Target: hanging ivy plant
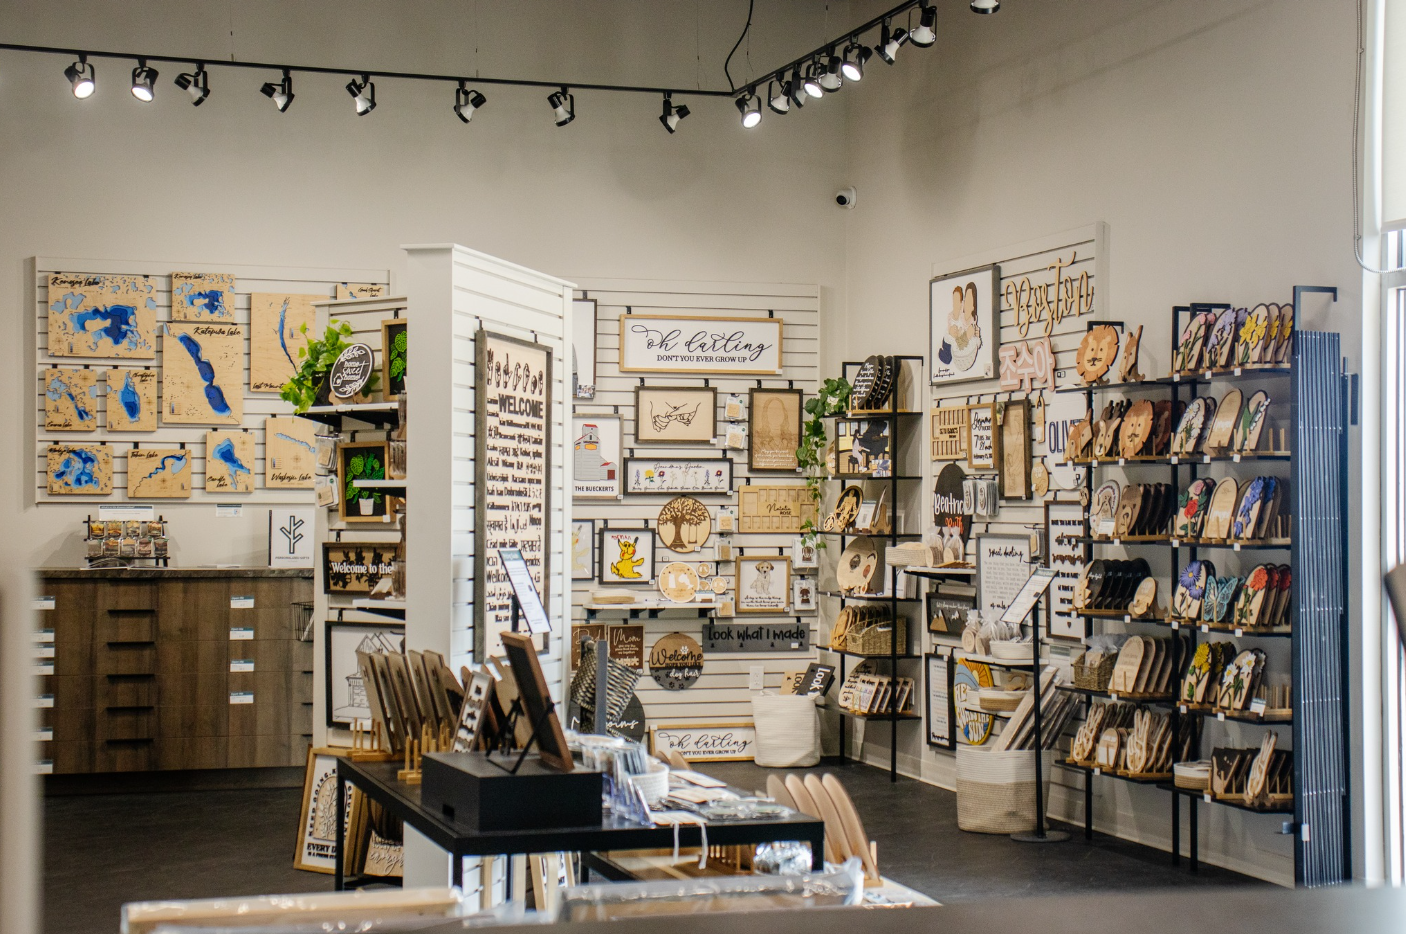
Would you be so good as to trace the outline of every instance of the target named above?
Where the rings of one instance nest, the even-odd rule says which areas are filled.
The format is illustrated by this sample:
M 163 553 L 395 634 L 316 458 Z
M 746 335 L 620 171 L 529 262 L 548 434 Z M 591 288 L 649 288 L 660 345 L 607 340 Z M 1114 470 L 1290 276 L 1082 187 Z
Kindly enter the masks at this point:
M 818 504 L 822 497 L 822 482 L 826 476 L 825 461 L 827 448 L 826 417 L 845 412 L 848 408 L 852 388 L 849 382 L 843 378 L 825 380 L 815 397 L 805 402 L 804 408 L 807 417 L 803 420 L 800 446 L 796 453 L 801 471 L 805 474 L 807 486 L 813 501 Z M 821 549 L 826 546 L 814 521 L 808 519 L 802 524 L 803 542 Z

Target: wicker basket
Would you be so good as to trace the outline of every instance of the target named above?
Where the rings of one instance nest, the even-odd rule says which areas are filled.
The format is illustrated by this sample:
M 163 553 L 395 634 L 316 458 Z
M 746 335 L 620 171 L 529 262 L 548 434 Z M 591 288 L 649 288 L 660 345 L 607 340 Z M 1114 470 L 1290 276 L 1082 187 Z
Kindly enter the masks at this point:
M 996 751 L 958 744 L 956 760 L 957 823 L 960 830 L 971 832 L 1003 834 L 1031 831 L 1036 825 L 1034 760 L 1029 750 Z M 1042 779 L 1045 786 L 1045 802 L 1049 800 L 1048 791 L 1053 755 L 1049 750 L 1042 752 Z
M 883 620 L 872 624 L 862 630 L 848 632 L 846 636 L 846 651 L 860 655 L 888 655 L 892 650 L 895 627 L 894 620 Z M 901 616 L 896 623 L 897 639 L 897 652 L 901 654 L 907 652 L 907 620 Z
M 1083 658 L 1087 658 L 1087 652 L 1080 660 L 1073 663 L 1072 668 L 1074 687 L 1082 689 L 1098 691 L 1106 690 L 1110 683 L 1117 659 L 1116 655 L 1106 655 L 1102 662 L 1095 665 L 1085 664 Z

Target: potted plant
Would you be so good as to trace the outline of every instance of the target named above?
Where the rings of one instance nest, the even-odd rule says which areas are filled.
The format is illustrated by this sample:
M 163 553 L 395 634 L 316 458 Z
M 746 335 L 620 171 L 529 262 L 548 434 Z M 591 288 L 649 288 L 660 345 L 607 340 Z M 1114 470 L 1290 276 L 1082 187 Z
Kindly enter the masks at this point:
M 375 510 L 384 495 L 378 490 L 367 490 L 355 486 L 356 480 L 378 480 L 385 479 L 384 466 L 375 453 L 368 451 L 353 455 L 348 463 L 345 480 L 346 486 L 343 492 L 344 498 L 349 502 L 355 500 L 361 515 L 370 516 L 375 514 Z
M 799 467 L 805 475 L 808 489 L 813 500 L 818 504 L 821 499 L 821 482 L 824 478 L 827 441 L 825 423 L 826 417 L 847 411 L 852 388 L 846 378 L 826 379 L 815 397 L 807 401 L 803 407 L 808 417 L 803 421 L 800 446 L 796 451 Z M 827 545 L 820 537 L 815 522 L 807 520 L 802 525 L 803 543 L 822 549 Z
M 328 326 L 322 339 L 309 339 L 304 347 L 298 347 L 298 356 L 301 362 L 299 369 L 283 386 L 280 393 L 281 398 L 293 404 L 295 414 L 302 414 L 312 406 L 329 404 L 327 375 L 338 356 L 353 342 L 348 340 L 354 333 L 349 323 L 332 321 Z M 380 373 L 373 370 L 363 392 L 368 394 L 378 388 Z M 305 323 L 300 330 L 306 336 L 308 329 Z

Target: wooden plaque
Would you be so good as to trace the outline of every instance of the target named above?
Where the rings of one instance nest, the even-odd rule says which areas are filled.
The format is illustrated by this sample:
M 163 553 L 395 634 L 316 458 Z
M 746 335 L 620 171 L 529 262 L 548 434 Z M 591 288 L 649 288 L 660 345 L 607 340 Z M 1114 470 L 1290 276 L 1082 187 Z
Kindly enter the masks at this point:
M 155 359 L 156 354 L 156 283 L 148 276 L 69 275 L 60 273 L 49 276 L 46 303 L 48 334 L 47 352 L 52 356 L 66 357 Z
M 307 419 L 295 417 L 270 417 L 265 420 L 265 487 L 272 489 L 312 489 L 315 484 L 316 456 L 316 443 L 315 423 Z
M 312 302 L 327 300 L 325 295 L 269 293 L 253 293 L 250 298 L 250 341 L 249 388 L 251 392 L 278 392 L 301 366 L 300 349 L 305 349 L 315 326 L 315 311 Z
M 104 445 L 97 444 L 85 445 L 52 444 L 48 448 L 46 454 L 47 492 L 52 495 L 110 495 L 113 488 L 113 472 L 111 451 Z
M 254 434 L 246 431 L 211 431 L 206 433 L 205 474 L 205 488 L 207 492 L 249 493 L 255 489 L 254 476 L 256 444 Z
M 98 422 L 97 371 L 77 368 L 53 368 L 41 371 L 42 387 L 44 394 L 44 429 L 50 431 L 96 431 Z
M 940 407 L 932 411 L 932 460 L 962 460 L 966 459 L 967 427 L 967 408 L 962 406 Z
M 235 313 L 234 300 L 235 278 L 233 274 L 213 273 L 171 272 L 171 321 L 196 321 L 222 323 L 233 323 Z
M 108 431 L 155 431 L 158 426 L 157 418 L 158 410 L 157 394 L 158 374 L 155 369 L 135 368 L 114 368 L 106 372 L 106 407 L 107 427 Z
M 193 454 L 186 449 L 172 448 L 153 448 L 141 449 L 133 448 L 127 455 L 128 498 L 190 498 Z
M 817 506 L 808 488 L 802 485 L 754 485 L 741 486 L 739 493 L 738 532 L 743 533 L 781 533 L 798 534 L 807 519 L 814 523 L 817 515 Z
M 162 422 L 166 424 L 241 424 L 243 415 L 243 381 L 244 337 L 243 328 L 233 324 L 184 323 L 167 325 L 163 345 Z

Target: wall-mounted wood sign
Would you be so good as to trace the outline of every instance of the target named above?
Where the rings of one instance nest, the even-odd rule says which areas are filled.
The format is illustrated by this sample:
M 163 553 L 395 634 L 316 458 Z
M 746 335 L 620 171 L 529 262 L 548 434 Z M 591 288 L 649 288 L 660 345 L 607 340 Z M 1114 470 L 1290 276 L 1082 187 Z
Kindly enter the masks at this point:
M 968 414 L 967 463 L 974 470 L 988 470 L 996 467 L 996 438 L 995 407 L 992 402 L 969 406 Z
M 621 315 L 619 369 L 623 372 L 722 373 L 740 375 L 776 375 L 782 371 L 782 318 L 760 318 L 646 315 Z
M 55 444 L 48 446 L 46 454 L 47 492 L 52 495 L 110 495 L 113 488 L 113 476 L 112 455 L 106 445 L 65 445 Z
M 395 563 L 403 557 L 400 542 L 344 542 L 324 542 L 322 552 L 322 591 L 327 594 L 369 594 L 384 577 L 389 578 L 395 570 Z
M 704 622 L 702 633 L 702 643 L 705 651 L 725 653 L 760 652 L 786 652 L 805 651 L 809 649 L 810 627 L 805 624 L 723 624 Z
M 224 430 L 206 432 L 205 479 L 206 492 L 249 493 L 255 489 L 254 475 L 256 446 L 253 432 Z
M 625 457 L 624 462 L 624 494 L 629 495 L 666 494 L 731 494 L 733 479 L 733 460 L 727 457 L 690 459 L 678 458 Z
M 235 313 L 234 302 L 235 278 L 233 274 L 211 273 L 171 272 L 171 319 L 177 321 L 200 321 L 233 322 Z
M 163 342 L 162 377 L 162 423 L 240 425 L 243 415 L 244 328 L 233 324 L 168 324 Z
M 754 758 L 756 740 L 755 727 L 749 723 L 730 723 L 698 726 L 663 724 L 650 726 L 650 747 L 652 755 L 666 754 L 671 751 L 678 752 L 688 761 L 748 760 Z
M 53 368 L 41 371 L 42 389 L 44 393 L 44 429 L 50 431 L 96 431 L 98 424 L 97 370 L 73 368 Z
M 1032 284 L 1029 276 L 1005 281 L 1003 288 L 1004 303 L 1014 310 L 1016 325 L 1021 336 L 1027 336 L 1032 326 L 1038 324 L 1040 332 L 1047 336 L 1067 317 L 1076 317 L 1093 311 L 1094 288 L 1087 270 L 1076 276 L 1062 274 L 1065 269 L 1074 265 L 1077 260 L 1077 253 L 1072 253 L 1068 262 L 1058 259 L 1046 268 L 1053 273 L 1053 281 Z
M 965 406 L 938 407 L 932 413 L 932 460 L 965 460 L 967 450 L 968 411 Z
M 49 276 L 47 294 L 48 354 L 60 357 L 128 358 L 154 359 L 156 355 L 156 285 L 150 276 L 55 275 Z
M 636 440 L 641 445 L 713 445 L 716 432 L 716 390 L 708 387 L 655 387 L 637 386 L 635 390 Z
M 192 454 L 188 450 L 175 448 L 163 449 L 134 449 L 127 454 L 128 497 L 133 498 L 189 498 L 191 494 Z
M 155 431 L 157 427 L 157 393 L 158 373 L 155 369 L 135 368 L 113 368 L 106 373 L 107 393 L 107 427 L 109 431 Z
M 1019 390 L 1028 394 L 1035 388 L 1054 388 L 1054 353 L 1048 336 L 1036 339 L 1024 340 L 1002 344 L 999 349 L 999 374 L 1001 390 Z
M 803 403 L 803 391 L 796 389 L 751 389 L 749 397 L 748 469 L 754 471 L 783 471 L 794 472 L 799 466 L 797 451 L 800 446 Z
M 314 487 L 317 452 L 317 442 L 314 423 L 307 419 L 295 417 L 270 417 L 265 420 L 265 488 L 280 488 L 310 489 Z
M 369 382 L 374 369 L 374 350 L 366 343 L 355 343 L 346 347 L 335 360 L 328 374 L 327 383 L 329 394 L 335 400 L 349 400 L 362 393 Z
M 817 506 L 808 488 L 800 485 L 753 485 L 740 487 L 739 495 L 738 531 L 742 533 L 799 533 L 804 522 L 809 519 L 814 524 L 817 513 Z
M 498 548 L 520 548 L 544 604 L 549 606 L 548 580 L 549 500 L 552 353 L 549 347 L 480 330 L 477 335 L 476 398 L 476 498 L 479 505 L 475 512 L 475 657 L 482 658 L 501 654 L 500 634 L 511 629 L 511 586 L 498 558 Z
M 1027 500 L 1031 498 L 1031 473 L 1032 445 L 1030 423 L 1030 405 L 1028 400 L 1021 399 L 1005 402 L 1000 429 L 1000 469 L 999 473 L 1000 497 L 1008 499 Z
M 300 350 L 304 350 L 313 334 L 316 318 L 313 302 L 327 300 L 325 295 L 308 294 L 254 293 L 250 295 L 250 339 L 249 388 L 251 392 L 276 392 L 301 368 Z
M 382 283 L 356 283 L 340 282 L 335 285 L 334 296 L 336 300 L 363 299 L 371 299 L 382 298 L 386 296 L 388 287 Z

